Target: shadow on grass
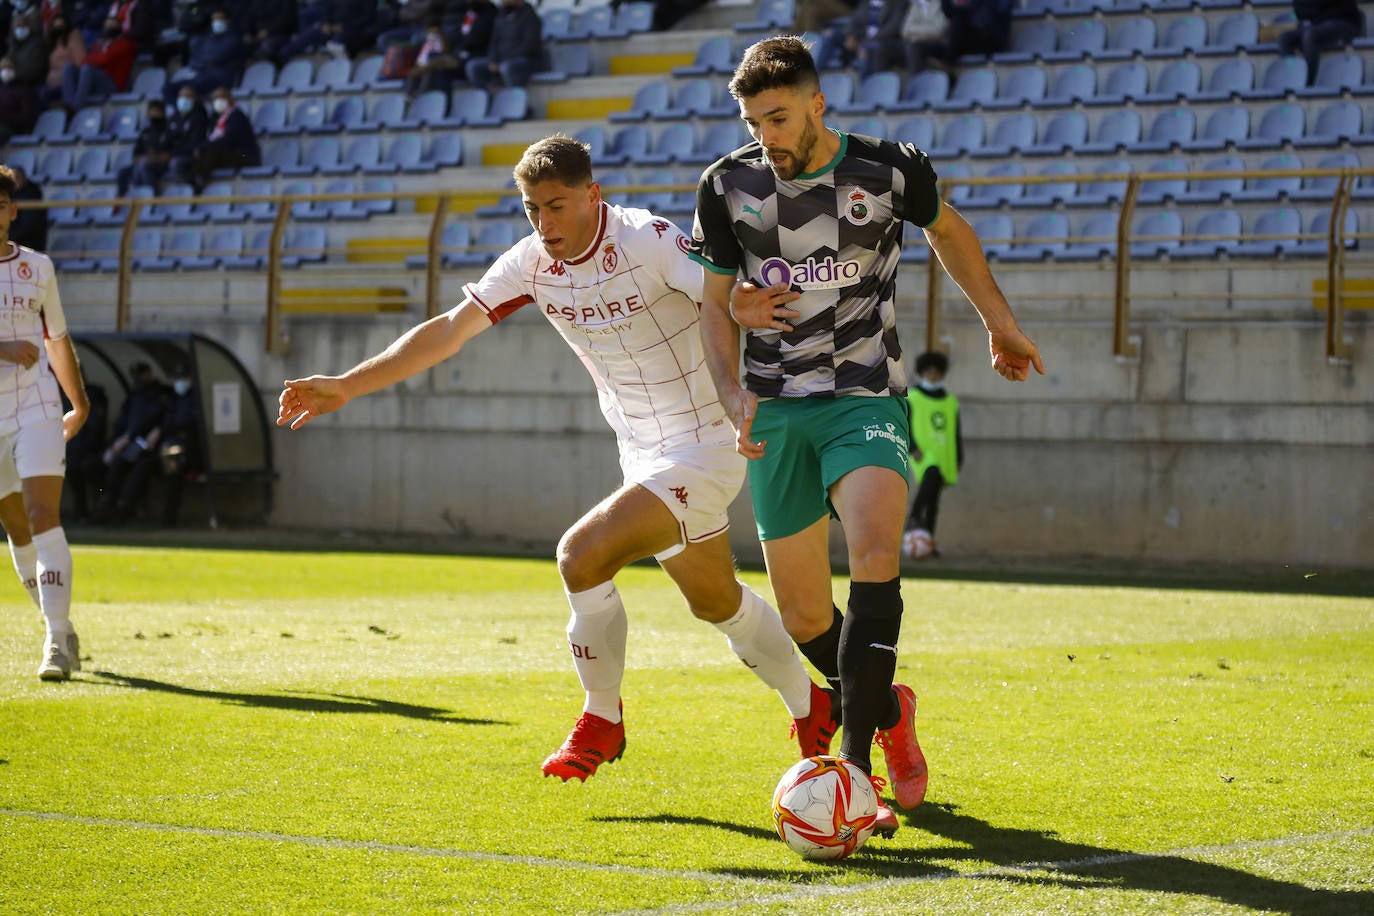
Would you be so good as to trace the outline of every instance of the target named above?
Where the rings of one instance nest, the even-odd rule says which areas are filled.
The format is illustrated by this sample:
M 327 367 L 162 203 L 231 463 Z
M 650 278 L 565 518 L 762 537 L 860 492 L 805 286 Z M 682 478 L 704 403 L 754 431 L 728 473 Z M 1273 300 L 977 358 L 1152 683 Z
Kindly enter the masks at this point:
M 837 873 L 867 873 L 876 878 L 975 880 L 1077 889 L 1110 889 L 1211 898 L 1223 903 L 1255 910 L 1306 916 L 1374 913 L 1374 892 L 1321 889 L 1201 861 L 1178 854 L 1155 855 L 1059 840 L 1050 832 L 997 827 L 981 819 L 957 813 L 957 806 L 929 803 L 921 807 L 918 815 L 902 814 L 905 824 L 962 845 L 958 848 L 922 849 L 872 839 L 856 857 L 841 862 L 798 865 L 806 869 L 718 868 L 713 871 L 737 877 L 822 885 Z M 699 817 L 662 815 L 599 817 L 600 821 L 712 827 L 771 842 L 778 842 L 774 832 L 754 826 Z M 897 834 L 909 844 L 910 832 Z
M 217 700 L 229 704 L 312 713 L 381 714 L 464 725 L 508 725 L 512 723 L 501 720 L 458 717 L 450 710 L 367 697 L 342 694 L 314 695 L 299 692 L 273 693 L 242 693 L 194 688 L 143 678 L 96 670 L 92 675 L 106 685 Z

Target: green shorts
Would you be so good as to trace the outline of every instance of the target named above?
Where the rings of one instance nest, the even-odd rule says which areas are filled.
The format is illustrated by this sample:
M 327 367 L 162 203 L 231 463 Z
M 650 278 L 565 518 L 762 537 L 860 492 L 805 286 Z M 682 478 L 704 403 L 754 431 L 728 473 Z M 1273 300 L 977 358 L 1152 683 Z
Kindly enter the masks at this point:
M 905 400 L 895 397 L 848 396 L 833 399 L 811 398 L 778 398 L 761 401 L 750 432 L 753 441 L 766 441 L 765 456 L 748 462 L 751 496 L 760 540 L 779 539 L 799 532 L 833 512 L 828 493 L 830 487 L 853 469 L 872 466 L 891 468 L 906 481 L 909 452 L 909 424 Z

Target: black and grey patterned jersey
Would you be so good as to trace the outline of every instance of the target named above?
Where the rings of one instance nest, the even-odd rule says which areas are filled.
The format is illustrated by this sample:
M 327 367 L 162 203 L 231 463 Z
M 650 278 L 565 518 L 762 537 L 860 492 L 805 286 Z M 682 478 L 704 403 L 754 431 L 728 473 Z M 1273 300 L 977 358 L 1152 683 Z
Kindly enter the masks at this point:
M 837 131 L 841 143 L 837 157 L 823 169 L 786 182 L 773 174 L 759 144 L 753 142 L 713 164 L 700 179 L 691 256 L 712 272 L 733 275 L 740 272 L 759 287 L 785 282 L 802 296 L 790 305 L 801 313 L 791 332 L 749 329 L 745 347 L 745 385 L 759 397 L 901 396 L 907 390 L 896 329 L 894 297 L 904 221 L 928 227 L 940 213 L 937 179 L 926 155 L 915 147 Z

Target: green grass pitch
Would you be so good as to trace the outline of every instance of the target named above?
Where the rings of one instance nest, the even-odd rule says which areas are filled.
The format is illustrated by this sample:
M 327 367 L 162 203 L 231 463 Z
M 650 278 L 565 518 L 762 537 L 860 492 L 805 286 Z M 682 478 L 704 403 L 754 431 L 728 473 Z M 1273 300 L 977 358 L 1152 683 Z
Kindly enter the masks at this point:
M 784 707 L 736 661 L 715 629 L 691 619 L 663 573 L 637 566 L 618 577 L 630 614 L 629 669 L 624 686 L 628 746 L 624 758 L 583 784 L 542 778 L 538 764 L 569 730 L 582 702 L 563 636 L 567 611 L 553 564 L 543 561 L 386 554 L 77 546 L 74 619 L 82 636 L 86 669 L 65 685 L 37 681 L 42 622 L 16 581 L 0 591 L 0 913 L 882 913 L 1374 913 L 1374 600 L 1295 586 L 1277 591 L 958 578 L 928 567 L 908 582 L 898 675 L 920 695 L 919 731 L 931 766 L 930 796 L 892 841 L 873 840 L 848 862 L 806 864 L 773 835 L 768 806 L 774 783 L 795 758 Z M 767 597 L 766 579 L 752 571 L 743 576 Z

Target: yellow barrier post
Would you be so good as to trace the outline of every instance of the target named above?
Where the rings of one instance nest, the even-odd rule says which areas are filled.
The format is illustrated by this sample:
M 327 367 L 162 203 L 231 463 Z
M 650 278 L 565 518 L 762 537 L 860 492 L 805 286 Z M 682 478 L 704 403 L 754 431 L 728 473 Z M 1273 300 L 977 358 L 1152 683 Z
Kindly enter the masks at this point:
M 125 202 L 129 208 L 123 227 L 119 244 L 117 272 L 117 292 L 115 328 L 118 333 L 128 331 L 131 319 L 132 251 L 133 238 L 141 214 L 142 200 L 136 198 Z
M 297 197 L 289 195 L 280 200 L 271 232 L 267 257 L 267 289 L 265 347 L 267 354 L 280 354 L 286 352 L 287 344 L 281 328 L 282 312 L 281 270 L 282 248 L 286 224 Z
M 1135 360 L 1139 358 L 1137 342 L 1130 334 L 1130 223 L 1134 210 L 1141 181 L 1133 172 L 1129 177 L 1119 213 L 1117 235 L 1114 324 L 1113 333 L 1113 355 L 1120 360 Z
M 442 311 L 441 294 L 442 236 L 451 202 L 450 195 L 444 194 L 438 198 L 430 227 L 427 248 L 425 314 L 427 319 L 436 317 Z

